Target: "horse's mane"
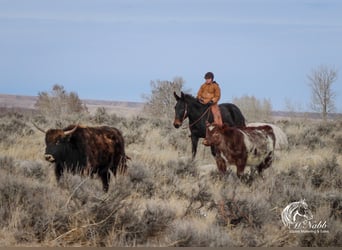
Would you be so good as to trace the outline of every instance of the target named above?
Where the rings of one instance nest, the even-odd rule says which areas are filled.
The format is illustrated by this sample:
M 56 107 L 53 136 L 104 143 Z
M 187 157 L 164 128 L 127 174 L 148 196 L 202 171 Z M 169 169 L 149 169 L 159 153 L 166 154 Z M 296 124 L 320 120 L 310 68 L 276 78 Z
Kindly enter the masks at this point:
M 184 93 L 184 99 L 191 99 L 195 100 L 196 99 L 193 95 L 186 93 Z
M 201 103 L 197 101 L 197 98 L 190 94 L 184 93 L 184 100 L 187 101 L 194 103 L 197 105 L 201 106 L 205 106 L 206 105 L 202 104 Z

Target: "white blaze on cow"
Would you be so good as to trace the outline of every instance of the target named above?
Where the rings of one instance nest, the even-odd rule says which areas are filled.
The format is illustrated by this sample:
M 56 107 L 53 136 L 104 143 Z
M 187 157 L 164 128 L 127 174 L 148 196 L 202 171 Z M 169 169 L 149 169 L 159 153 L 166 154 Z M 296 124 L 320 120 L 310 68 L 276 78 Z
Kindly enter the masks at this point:
M 289 148 L 288 147 L 288 140 L 287 136 L 283 130 L 278 126 L 274 125 L 275 124 L 265 123 L 256 122 L 254 123 L 249 123 L 245 126 L 250 127 L 258 127 L 267 125 L 271 127 L 272 127 L 274 135 L 275 135 L 275 149 L 280 150 Z
M 250 132 L 249 134 L 248 134 L 241 129 L 238 130 L 243 134 L 244 138 L 244 143 L 246 147 L 247 155 L 247 160 L 246 165 L 252 166 L 256 166 L 260 164 L 264 159 L 265 155 L 268 155 L 269 153 L 273 154 L 274 150 L 274 140 L 269 136 L 265 133 L 265 131 L 258 129 L 254 129 L 253 132 L 253 137 Z M 250 140 L 253 139 L 253 141 Z

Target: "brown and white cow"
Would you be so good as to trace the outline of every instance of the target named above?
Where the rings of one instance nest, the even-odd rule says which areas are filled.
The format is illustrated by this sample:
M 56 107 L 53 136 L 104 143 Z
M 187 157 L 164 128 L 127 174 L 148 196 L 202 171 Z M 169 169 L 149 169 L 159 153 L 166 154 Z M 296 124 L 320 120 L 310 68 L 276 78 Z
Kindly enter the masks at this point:
M 269 167 L 272 163 L 273 159 L 275 144 L 275 136 L 272 127 L 268 126 L 269 125 L 254 127 L 240 127 L 242 128 L 230 127 L 224 123 L 224 127 L 219 127 L 215 124 L 206 123 L 206 135 L 205 146 L 215 146 L 217 151 L 216 157 L 215 157 L 218 169 L 223 173 L 225 173 L 227 168 L 227 162 L 230 164 L 236 165 L 237 169 L 237 174 L 240 178 L 242 176 L 246 165 L 257 168 L 259 175 L 265 169 Z

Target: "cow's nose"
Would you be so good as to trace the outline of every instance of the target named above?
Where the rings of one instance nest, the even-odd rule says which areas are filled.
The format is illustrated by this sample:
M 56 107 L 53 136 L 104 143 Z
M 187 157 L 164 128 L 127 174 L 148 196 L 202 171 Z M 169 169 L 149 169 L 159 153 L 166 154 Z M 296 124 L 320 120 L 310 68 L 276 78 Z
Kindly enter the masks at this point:
M 54 161 L 54 157 L 53 156 L 49 154 L 45 154 L 44 156 L 46 161 L 53 162 Z

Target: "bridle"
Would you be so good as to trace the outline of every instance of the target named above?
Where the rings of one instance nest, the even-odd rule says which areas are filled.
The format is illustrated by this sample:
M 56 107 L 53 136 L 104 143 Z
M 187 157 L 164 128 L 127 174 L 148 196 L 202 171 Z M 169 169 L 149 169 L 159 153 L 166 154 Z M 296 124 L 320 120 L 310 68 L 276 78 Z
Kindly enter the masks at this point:
M 192 123 L 187 126 L 189 127 L 183 127 L 183 129 L 185 129 L 189 128 L 189 129 L 200 121 L 209 111 L 211 106 L 209 106 L 202 114 L 197 120 Z M 185 103 L 184 112 L 183 116 L 182 121 L 183 122 L 187 116 L 187 112 L 188 106 L 186 102 Z M 208 116 L 209 118 L 209 113 Z
M 184 112 L 182 120 L 182 122 L 186 119 L 187 115 L 188 106 L 186 102 L 184 102 L 185 106 L 184 104 Z

